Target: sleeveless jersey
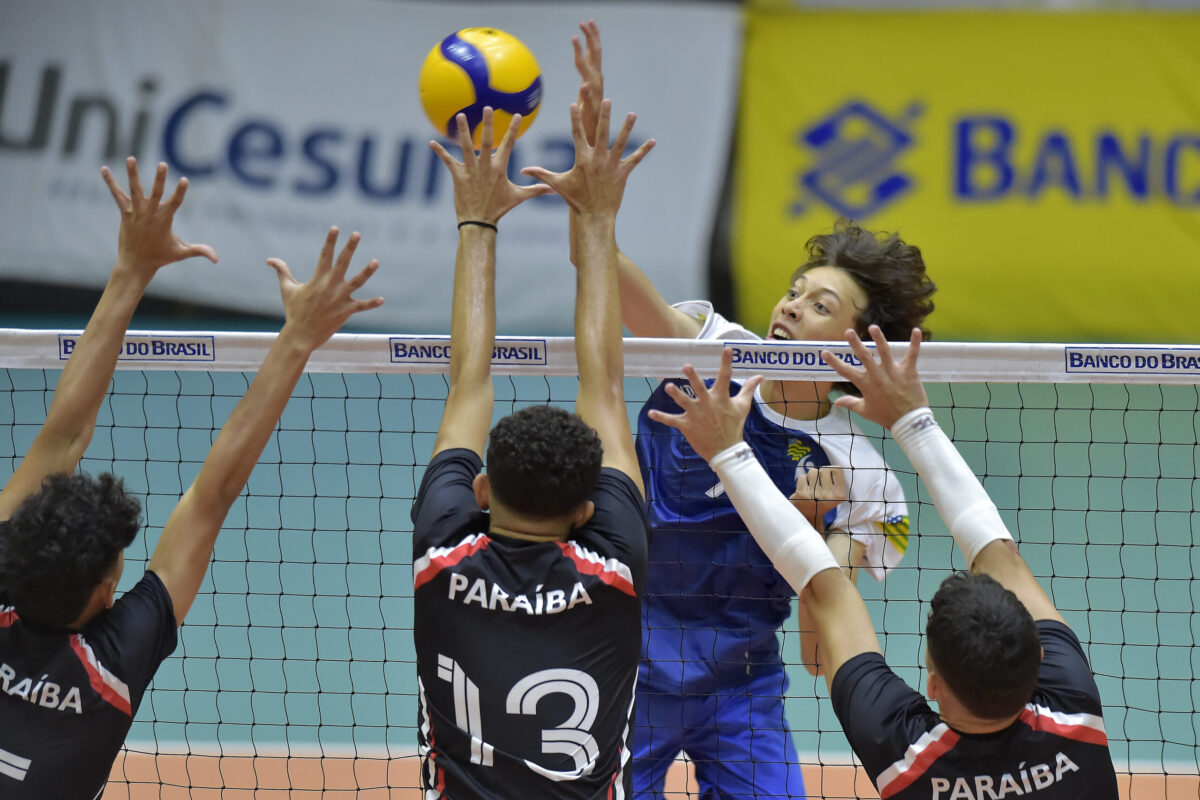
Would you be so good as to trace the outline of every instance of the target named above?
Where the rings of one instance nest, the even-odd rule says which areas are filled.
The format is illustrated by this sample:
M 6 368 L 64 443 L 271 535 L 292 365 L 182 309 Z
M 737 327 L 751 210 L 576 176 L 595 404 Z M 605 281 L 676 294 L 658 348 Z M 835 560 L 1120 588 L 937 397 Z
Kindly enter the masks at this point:
M 648 419 L 651 408 L 677 414 L 680 409 L 665 391 L 665 382 L 656 389 L 639 414 L 637 450 L 647 494 L 648 514 L 652 531 L 643 618 L 644 656 L 641 679 L 647 687 L 666 692 L 705 692 L 719 686 L 744 683 L 749 673 L 782 667 L 776 632 L 790 613 L 794 592 L 751 537 L 714 473 L 677 430 Z M 757 394 L 745 425 L 744 436 L 776 486 L 789 497 L 795 490 L 797 476 L 811 468 L 832 465 L 845 467 L 850 499 L 826 515 L 826 529 L 846 531 L 866 546 L 865 567 L 877 580 L 898 563 L 907 545 L 908 523 L 903 491 L 874 446 L 843 409 L 836 407 L 820 420 L 790 420 L 768 407 Z M 696 302 L 676 306 L 706 321 L 699 338 L 759 338 L 713 311 L 710 304 Z
M 13 607 L 0 604 L 0 796 L 9 800 L 91 800 L 100 796 L 151 677 L 177 644 L 177 628 L 170 596 L 156 574 L 147 571 L 139 583 L 80 631 L 52 628 L 21 619 Z
M 630 790 L 629 745 L 639 644 L 640 600 L 644 585 L 647 529 L 643 500 L 632 480 L 617 470 L 605 468 L 591 497 L 596 513 L 565 542 L 530 542 L 488 533 L 488 517 L 476 504 L 471 483 L 482 467 L 478 454 L 459 448 L 438 454 L 429 464 L 414 506 L 414 632 L 420 693 L 418 719 L 423 784 L 429 797 L 470 798 L 594 798 L 627 796 Z
M 941 721 L 923 697 L 892 672 L 879 653 L 863 653 L 839 668 L 831 687 L 831 700 L 849 742 L 884 800 L 989 800 L 1000 797 L 1030 797 L 1039 800 L 1117 800 L 1118 788 L 1104 726 L 1099 693 L 1078 639 L 1066 625 L 1045 619 L 1037 623 L 1045 654 L 1034 694 L 1017 721 L 1003 731 L 986 734 L 960 734 Z

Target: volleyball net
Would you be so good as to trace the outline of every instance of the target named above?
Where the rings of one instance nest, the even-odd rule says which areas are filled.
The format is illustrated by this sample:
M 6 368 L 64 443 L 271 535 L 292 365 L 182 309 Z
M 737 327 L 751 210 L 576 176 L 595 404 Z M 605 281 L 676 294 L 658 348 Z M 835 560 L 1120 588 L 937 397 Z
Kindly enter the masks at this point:
M 105 798 L 418 797 L 410 507 L 432 448 L 447 388 L 448 337 L 339 335 L 317 352 L 217 543 L 211 570 L 181 632 L 179 647 L 156 674 L 116 767 Z M 921 366 L 935 414 L 993 497 L 1033 570 L 1084 644 L 1103 696 L 1109 741 L 1126 796 L 1196 797 L 1200 783 L 1200 679 L 1200 346 L 967 344 L 931 342 L 922 346 Z M 131 333 L 82 469 L 117 474 L 144 503 L 144 533 L 128 552 L 122 592 L 138 580 L 167 518 L 268 349 L 274 334 Z M 905 558 L 884 582 L 859 579 L 889 663 L 916 689 L 924 686 L 922 631 L 929 598 L 949 570 L 966 566 L 900 448 L 878 428 L 860 421 L 864 436 L 898 474 L 908 501 L 910 538 Z M 45 418 L 59 372 L 78 338 L 77 332 L 0 330 L 0 480 L 12 472 Z M 779 634 L 790 677 L 786 712 L 813 797 L 873 797 L 830 707 L 825 682 L 804 670 L 794 617 Z M 528 404 L 573 405 L 577 386 L 573 341 L 568 338 L 501 337 L 494 352 L 497 418 Z M 722 342 L 626 340 L 626 397 L 632 421 L 661 376 L 678 375 L 684 362 L 715 374 Z M 832 380 L 819 349 L 848 354 L 847 347 L 773 342 L 736 342 L 735 377 L 759 373 L 778 379 Z M 684 768 L 672 777 L 669 789 L 681 798 L 697 787 Z

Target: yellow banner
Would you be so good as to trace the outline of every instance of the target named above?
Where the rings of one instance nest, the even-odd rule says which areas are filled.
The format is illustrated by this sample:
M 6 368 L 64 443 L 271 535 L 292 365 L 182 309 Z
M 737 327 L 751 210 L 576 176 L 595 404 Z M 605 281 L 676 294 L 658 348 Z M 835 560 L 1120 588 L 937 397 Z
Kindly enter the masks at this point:
M 794 268 L 804 261 L 803 243 L 845 215 L 872 229 L 895 231 L 920 248 L 939 290 L 928 326 L 939 339 L 1200 342 L 1200 44 L 1200 14 L 870 13 L 748 12 L 735 208 L 734 267 L 739 320 L 762 331 Z

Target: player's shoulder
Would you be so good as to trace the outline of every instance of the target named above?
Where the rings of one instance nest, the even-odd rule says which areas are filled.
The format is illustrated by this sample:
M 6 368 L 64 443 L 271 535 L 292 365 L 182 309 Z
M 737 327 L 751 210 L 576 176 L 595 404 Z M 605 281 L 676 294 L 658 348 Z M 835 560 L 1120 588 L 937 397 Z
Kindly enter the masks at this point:
M 695 338 L 714 340 L 760 339 L 761 337 L 716 311 L 712 303 L 707 300 L 690 300 L 673 304 L 675 309 L 692 318 L 701 324 L 701 329 Z

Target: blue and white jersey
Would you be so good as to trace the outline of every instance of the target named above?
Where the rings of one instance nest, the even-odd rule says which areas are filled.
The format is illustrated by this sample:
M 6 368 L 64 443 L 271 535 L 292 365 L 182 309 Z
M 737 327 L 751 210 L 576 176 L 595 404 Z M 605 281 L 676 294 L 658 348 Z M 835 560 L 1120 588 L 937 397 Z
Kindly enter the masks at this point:
M 637 449 L 647 493 L 651 535 L 646 597 L 643 606 L 643 683 L 653 689 L 674 692 L 704 691 L 733 682 L 743 683 L 749 673 L 782 667 L 776 631 L 790 614 L 794 591 L 753 540 L 713 472 L 678 431 L 648 419 L 650 408 L 677 414 L 680 409 L 666 393 L 665 382 L 656 389 L 639 415 Z M 777 413 L 757 395 L 745 425 L 745 438 L 776 485 L 789 497 L 795 490 L 797 476 L 811 468 L 832 465 L 846 468 L 849 499 L 825 516 L 826 529 L 845 531 L 867 547 L 863 567 L 878 579 L 899 562 L 907 545 L 908 521 L 903 491 L 870 440 L 840 407 L 818 420 L 794 420 Z M 676 306 L 706 322 L 698 339 L 760 338 L 714 312 L 709 303 L 695 302 Z

